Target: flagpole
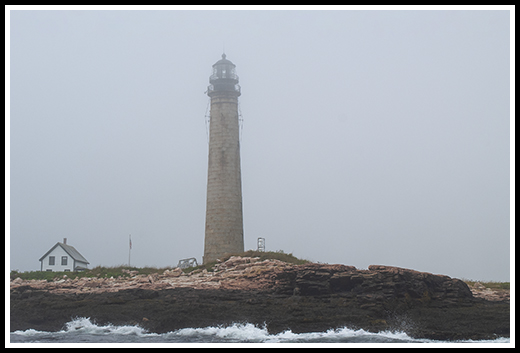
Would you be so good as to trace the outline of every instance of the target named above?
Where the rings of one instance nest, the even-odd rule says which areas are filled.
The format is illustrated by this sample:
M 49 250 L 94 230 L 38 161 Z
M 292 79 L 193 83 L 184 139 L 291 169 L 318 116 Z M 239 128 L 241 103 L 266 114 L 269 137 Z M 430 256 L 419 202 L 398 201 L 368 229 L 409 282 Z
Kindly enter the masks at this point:
M 132 245 L 131 238 L 131 233 L 129 236 L 129 250 L 128 265 L 130 268 L 130 257 Z

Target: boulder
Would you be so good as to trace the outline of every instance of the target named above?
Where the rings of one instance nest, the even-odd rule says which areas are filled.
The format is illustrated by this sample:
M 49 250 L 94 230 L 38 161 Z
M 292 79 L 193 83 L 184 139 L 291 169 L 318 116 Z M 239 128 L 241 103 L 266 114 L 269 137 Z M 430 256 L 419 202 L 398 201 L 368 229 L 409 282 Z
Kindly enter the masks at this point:
M 181 269 L 177 267 L 177 268 L 172 269 L 168 269 L 163 272 L 163 276 L 166 277 L 178 277 L 183 273 L 182 269 Z

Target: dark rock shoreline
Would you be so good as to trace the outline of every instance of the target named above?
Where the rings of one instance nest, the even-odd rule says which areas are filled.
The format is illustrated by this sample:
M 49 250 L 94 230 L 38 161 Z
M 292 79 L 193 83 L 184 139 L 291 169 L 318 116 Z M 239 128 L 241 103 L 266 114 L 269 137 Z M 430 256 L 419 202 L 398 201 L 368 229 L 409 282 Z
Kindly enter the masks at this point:
M 220 271 L 203 278 L 197 285 L 183 286 L 171 279 L 161 282 L 160 278 L 114 290 L 100 287 L 97 291 L 79 290 L 79 285 L 62 286 L 55 289 L 21 283 L 11 286 L 10 317 L 10 331 L 32 329 L 43 331 L 57 331 L 63 329 L 65 323 L 77 317 L 87 317 L 96 323 L 120 325 L 137 324 L 151 332 L 162 333 L 188 327 L 200 327 L 249 323 L 264 327 L 272 334 L 291 329 L 295 333 L 324 331 L 328 329 L 347 327 L 375 332 L 384 331 L 403 331 L 412 337 L 441 340 L 493 339 L 510 336 L 510 301 L 491 301 L 474 297 L 466 284 L 458 279 L 405 269 L 383 266 L 372 266 L 367 270 L 358 270 L 351 266 L 314 264 L 262 267 L 234 259 L 237 263 L 221 267 Z M 219 277 L 218 286 L 204 287 L 200 283 L 215 282 Z

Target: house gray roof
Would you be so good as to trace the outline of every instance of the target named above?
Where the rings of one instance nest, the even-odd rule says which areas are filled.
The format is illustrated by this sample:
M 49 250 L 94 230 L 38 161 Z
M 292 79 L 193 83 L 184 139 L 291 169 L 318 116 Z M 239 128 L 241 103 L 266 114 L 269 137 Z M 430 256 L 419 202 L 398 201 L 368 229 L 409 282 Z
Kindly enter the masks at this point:
M 61 246 L 67 254 L 73 258 L 74 260 L 82 262 L 89 264 L 89 262 L 72 246 L 59 242 L 58 242 L 38 260 L 41 261 L 52 251 L 58 246 Z

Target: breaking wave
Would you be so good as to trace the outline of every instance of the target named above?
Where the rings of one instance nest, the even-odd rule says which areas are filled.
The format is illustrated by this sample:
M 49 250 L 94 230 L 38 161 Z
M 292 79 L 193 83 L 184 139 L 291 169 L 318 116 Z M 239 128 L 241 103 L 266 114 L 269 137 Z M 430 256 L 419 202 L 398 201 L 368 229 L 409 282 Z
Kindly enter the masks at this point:
M 10 337 L 11 343 L 445 343 L 447 342 L 424 339 L 415 339 L 402 332 L 384 332 L 374 333 L 363 330 L 354 330 L 347 327 L 323 332 L 295 333 L 289 330 L 276 334 L 269 334 L 266 328 L 247 323 L 225 326 L 198 328 L 186 328 L 162 334 L 152 333 L 137 325 L 97 325 L 88 318 L 77 318 L 66 324 L 63 330 L 56 332 L 37 331 L 33 329 L 11 332 Z M 486 341 L 459 341 L 459 343 L 510 343 L 510 338 L 497 338 L 496 340 Z

